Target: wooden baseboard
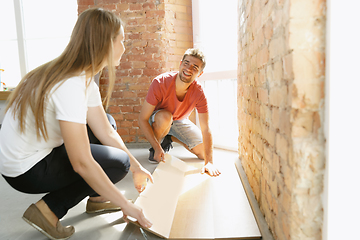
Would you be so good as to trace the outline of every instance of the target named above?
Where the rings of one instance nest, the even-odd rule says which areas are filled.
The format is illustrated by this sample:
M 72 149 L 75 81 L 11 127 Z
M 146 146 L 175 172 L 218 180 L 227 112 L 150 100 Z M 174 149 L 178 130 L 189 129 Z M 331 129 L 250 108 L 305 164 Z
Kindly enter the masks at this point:
M 249 201 L 260 231 L 262 236 L 262 240 L 274 240 L 274 238 L 264 217 L 260 209 L 257 201 L 256 200 L 254 193 L 253 193 L 250 185 L 245 172 L 242 166 L 240 159 L 236 159 L 235 162 L 236 167 L 241 180 L 245 191 Z
M 8 99 L 8 98 L 12 92 L 10 91 L 0 91 L 0 100 L 4 100 L 3 101 Z

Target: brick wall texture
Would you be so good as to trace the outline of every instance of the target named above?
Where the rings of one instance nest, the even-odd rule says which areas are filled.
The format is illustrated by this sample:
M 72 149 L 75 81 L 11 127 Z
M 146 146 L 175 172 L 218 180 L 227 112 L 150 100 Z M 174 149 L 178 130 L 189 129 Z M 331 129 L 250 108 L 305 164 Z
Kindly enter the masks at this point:
M 325 45 L 325 22 L 326 0 L 238 0 L 238 110 L 239 136 L 239 155 L 253 191 L 262 211 L 275 239 L 321 239 L 321 232 L 323 217 L 322 198 L 325 162 L 324 115 Z
M 192 13 L 191 0 L 78 0 L 78 12 L 80 13 L 86 9 L 93 7 L 99 7 L 116 12 L 121 18 L 124 24 L 125 36 L 125 44 L 126 50 L 116 71 L 116 81 L 114 89 L 107 112 L 111 114 L 116 120 L 118 128 L 118 132 L 126 143 L 147 142 L 140 129 L 138 123 L 138 117 L 148 89 L 153 78 L 159 74 L 171 70 L 177 70 L 179 66 L 181 58 L 186 49 L 192 47 Z M 100 89 L 104 97 L 108 82 L 106 71 L 104 71 L 100 79 Z

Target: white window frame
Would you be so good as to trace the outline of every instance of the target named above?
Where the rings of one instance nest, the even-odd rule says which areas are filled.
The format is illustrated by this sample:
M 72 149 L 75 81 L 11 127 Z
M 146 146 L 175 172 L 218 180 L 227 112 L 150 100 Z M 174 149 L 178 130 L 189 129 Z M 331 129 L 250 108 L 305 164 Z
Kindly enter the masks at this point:
M 27 61 L 26 50 L 24 35 L 24 29 L 23 12 L 21 4 L 21 0 L 13 0 L 14 2 L 15 20 L 16 24 L 17 36 L 18 47 L 19 55 L 19 60 L 20 68 L 21 78 L 25 76 L 25 75 L 28 71 L 28 66 Z

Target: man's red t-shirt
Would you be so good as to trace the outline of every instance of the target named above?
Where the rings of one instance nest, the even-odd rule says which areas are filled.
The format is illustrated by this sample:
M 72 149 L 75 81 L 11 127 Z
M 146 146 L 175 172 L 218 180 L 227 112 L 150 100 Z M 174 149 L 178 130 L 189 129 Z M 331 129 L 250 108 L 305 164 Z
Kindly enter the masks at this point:
M 187 92 L 183 100 L 179 101 L 176 95 L 175 82 L 176 77 L 179 72 L 167 72 L 156 77 L 151 84 L 148 92 L 146 97 L 146 101 L 150 104 L 156 106 L 154 110 L 164 109 L 172 113 L 173 117 L 173 120 L 179 120 L 187 118 L 195 107 L 199 113 L 204 113 L 208 112 L 208 107 L 206 98 L 203 90 L 201 86 L 195 79 L 189 87 Z

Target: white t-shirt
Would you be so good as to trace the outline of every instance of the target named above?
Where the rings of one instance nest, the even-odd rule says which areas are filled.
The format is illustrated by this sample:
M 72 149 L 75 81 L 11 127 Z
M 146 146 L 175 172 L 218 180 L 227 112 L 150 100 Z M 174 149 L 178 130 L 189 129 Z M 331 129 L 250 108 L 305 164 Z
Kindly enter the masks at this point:
M 0 173 L 9 177 L 15 177 L 24 173 L 33 167 L 37 163 L 50 153 L 54 148 L 63 144 L 63 140 L 60 129 L 59 120 L 79 123 L 83 124 L 87 124 L 87 111 L 88 107 L 95 107 L 102 104 L 99 89 L 95 82 L 92 80 L 88 88 L 86 86 L 86 78 L 84 74 L 67 80 L 57 88 L 59 84 L 54 87 L 49 96 L 49 100 L 46 106 L 45 115 L 45 121 L 49 139 L 46 141 L 42 138 L 38 139 L 36 135 L 35 122 L 34 116 L 29 108 L 25 123 L 26 125 L 24 133 L 21 134 L 18 119 L 13 119 L 13 114 L 11 110 L 6 112 L 0 131 Z

